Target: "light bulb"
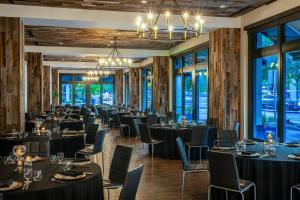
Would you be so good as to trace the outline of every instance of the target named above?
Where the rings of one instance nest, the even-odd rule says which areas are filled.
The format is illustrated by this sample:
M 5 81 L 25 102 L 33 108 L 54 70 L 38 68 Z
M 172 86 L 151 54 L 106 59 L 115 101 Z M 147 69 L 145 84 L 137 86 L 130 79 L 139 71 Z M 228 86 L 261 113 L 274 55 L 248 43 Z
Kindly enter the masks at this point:
M 171 13 L 168 11 L 166 11 L 165 15 L 166 17 L 170 17 Z
M 169 26 L 168 29 L 170 32 L 173 30 L 173 26 Z
M 186 20 L 187 19 L 189 15 L 188 12 L 184 12 L 183 16 Z
M 147 16 L 148 19 L 151 20 L 155 17 L 154 16 L 152 12 L 149 12 Z
M 204 22 L 204 19 L 201 19 L 199 20 L 200 24 L 204 24 L 205 20 Z
M 148 26 L 144 23 L 142 23 L 141 27 L 144 31 L 147 27 Z
M 201 18 L 201 15 L 197 14 L 199 15 L 196 15 L 196 19 L 198 22 Z

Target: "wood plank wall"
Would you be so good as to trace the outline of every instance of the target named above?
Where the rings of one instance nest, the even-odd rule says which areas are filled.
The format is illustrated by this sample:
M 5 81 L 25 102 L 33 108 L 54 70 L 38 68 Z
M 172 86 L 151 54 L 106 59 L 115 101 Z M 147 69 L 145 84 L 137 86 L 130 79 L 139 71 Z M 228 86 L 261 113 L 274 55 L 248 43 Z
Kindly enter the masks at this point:
M 153 60 L 153 108 L 155 108 L 159 114 L 165 114 L 168 110 L 169 106 L 169 93 L 168 95 L 169 87 L 169 57 L 154 57 Z
M 12 129 L 16 129 L 20 131 L 24 131 L 25 121 L 24 123 L 25 117 L 24 113 L 25 107 L 25 98 L 24 91 L 25 93 L 24 82 L 24 26 L 20 18 L 14 18 L 0 17 L 0 132 L 9 131 Z
M 135 106 L 135 107 L 139 108 L 139 71 L 140 69 L 136 67 L 133 67 L 129 68 L 129 87 L 130 101 L 130 105 L 131 107 Z
M 210 33 L 209 38 L 209 85 L 209 118 L 218 118 L 218 126 L 220 130 L 232 129 L 233 125 L 235 121 L 240 121 L 241 102 L 240 85 L 240 29 L 236 29 L 222 28 Z
M 58 69 L 52 69 L 52 105 L 57 106 L 59 105 L 59 76 Z
M 39 53 L 31 52 L 27 54 L 27 74 L 28 84 L 27 82 L 28 90 L 28 112 L 34 112 L 39 114 L 39 113 L 43 112 L 43 91 L 42 87 L 43 79 L 42 75 L 43 61 L 42 53 Z
M 115 103 L 116 105 L 123 104 L 123 70 L 117 70 L 115 73 Z
M 42 84 L 43 90 L 43 110 L 45 111 L 50 110 L 50 66 L 43 66 L 43 86 Z

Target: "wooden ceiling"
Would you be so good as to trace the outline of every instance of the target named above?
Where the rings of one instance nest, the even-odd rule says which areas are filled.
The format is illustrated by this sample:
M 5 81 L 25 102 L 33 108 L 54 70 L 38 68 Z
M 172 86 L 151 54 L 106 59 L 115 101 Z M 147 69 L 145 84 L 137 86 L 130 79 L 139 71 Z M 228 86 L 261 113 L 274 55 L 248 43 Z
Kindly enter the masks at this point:
M 169 49 L 176 45 L 180 43 L 180 41 L 158 40 L 160 41 L 151 40 L 147 40 L 137 37 L 135 31 L 114 30 L 88 29 L 71 28 L 55 27 L 33 26 L 25 26 L 25 41 L 26 45 L 45 46 L 52 46 L 75 47 L 104 48 L 112 48 L 112 43 L 115 36 L 118 38 L 118 48 L 135 49 L 155 49 L 162 50 Z M 178 38 L 182 36 L 182 34 L 173 35 Z
M 160 1 L 158 0 L 147 0 L 147 4 L 143 4 L 141 0 L 1 0 L 0 3 L 25 5 L 40 6 L 56 7 L 75 8 L 85 9 L 100 10 L 121 11 L 140 12 L 148 12 L 149 7 L 156 11 L 159 7 Z M 191 13 L 196 12 L 200 12 L 204 15 L 209 16 L 228 16 L 226 17 L 238 16 L 249 11 L 268 3 L 275 1 L 275 0 L 211 0 L 177 0 L 182 9 L 190 11 Z M 178 13 L 183 11 L 178 11 L 174 4 L 172 0 L 168 0 L 167 3 L 172 13 Z M 225 8 L 220 8 L 221 4 L 225 6 Z
M 78 56 L 60 55 L 44 55 L 43 58 L 44 61 L 52 61 L 69 62 L 96 62 L 98 61 L 98 57 L 94 56 Z M 133 61 L 133 63 L 140 62 L 144 60 L 146 58 L 134 58 Z

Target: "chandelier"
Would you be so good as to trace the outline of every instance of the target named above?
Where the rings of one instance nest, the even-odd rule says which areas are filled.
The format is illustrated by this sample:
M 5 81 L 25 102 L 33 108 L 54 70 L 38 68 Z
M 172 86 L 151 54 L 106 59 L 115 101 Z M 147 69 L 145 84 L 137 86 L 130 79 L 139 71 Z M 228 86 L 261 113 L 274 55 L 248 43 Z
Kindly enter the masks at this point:
M 86 75 L 83 79 L 85 81 L 98 81 L 100 77 L 109 75 L 111 70 L 123 69 L 129 67 L 132 62 L 132 60 L 121 56 L 121 55 L 117 47 L 117 37 L 114 37 L 113 48 L 112 50 L 107 57 L 99 57 L 98 60 L 97 64 L 94 70 L 89 70 Z
M 141 16 L 137 16 L 135 21 L 137 36 L 140 38 L 151 40 L 166 40 L 164 39 L 172 40 L 176 40 L 180 41 L 192 38 L 193 37 L 198 37 L 199 35 L 203 35 L 204 20 L 202 16 L 199 14 L 191 17 L 188 11 L 184 11 L 178 3 L 177 0 L 160 0 L 159 7 L 156 13 L 150 10 L 145 19 Z M 181 19 L 182 24 L 177 27 L 174 26 L 172 16 L 170 11 L 167 7 L 166 2 L 168 1 L 173 2 L 175 6 L 174 10 L 183 11 L 179 15 Z M 164 15 L 165 25 L 158 25 L 159 20 L 162 15 Z M 181 33 L 179 37 L 176 33 Z

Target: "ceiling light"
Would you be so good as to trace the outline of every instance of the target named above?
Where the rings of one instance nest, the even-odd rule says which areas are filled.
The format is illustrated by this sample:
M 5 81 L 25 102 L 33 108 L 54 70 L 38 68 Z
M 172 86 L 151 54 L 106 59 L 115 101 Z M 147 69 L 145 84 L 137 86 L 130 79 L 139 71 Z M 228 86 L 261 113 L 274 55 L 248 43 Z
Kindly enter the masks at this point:
M 224 5 L 220 5 L 220 8 L 224 9 L 225 7 L 226 9 L 226 5 L 222 4 Z
M 141 3 L 146 4 L 147 2 L 147 0 L 142 0 Z
M 58 43 L 61 45 L 64 43 L 62 42 Z

